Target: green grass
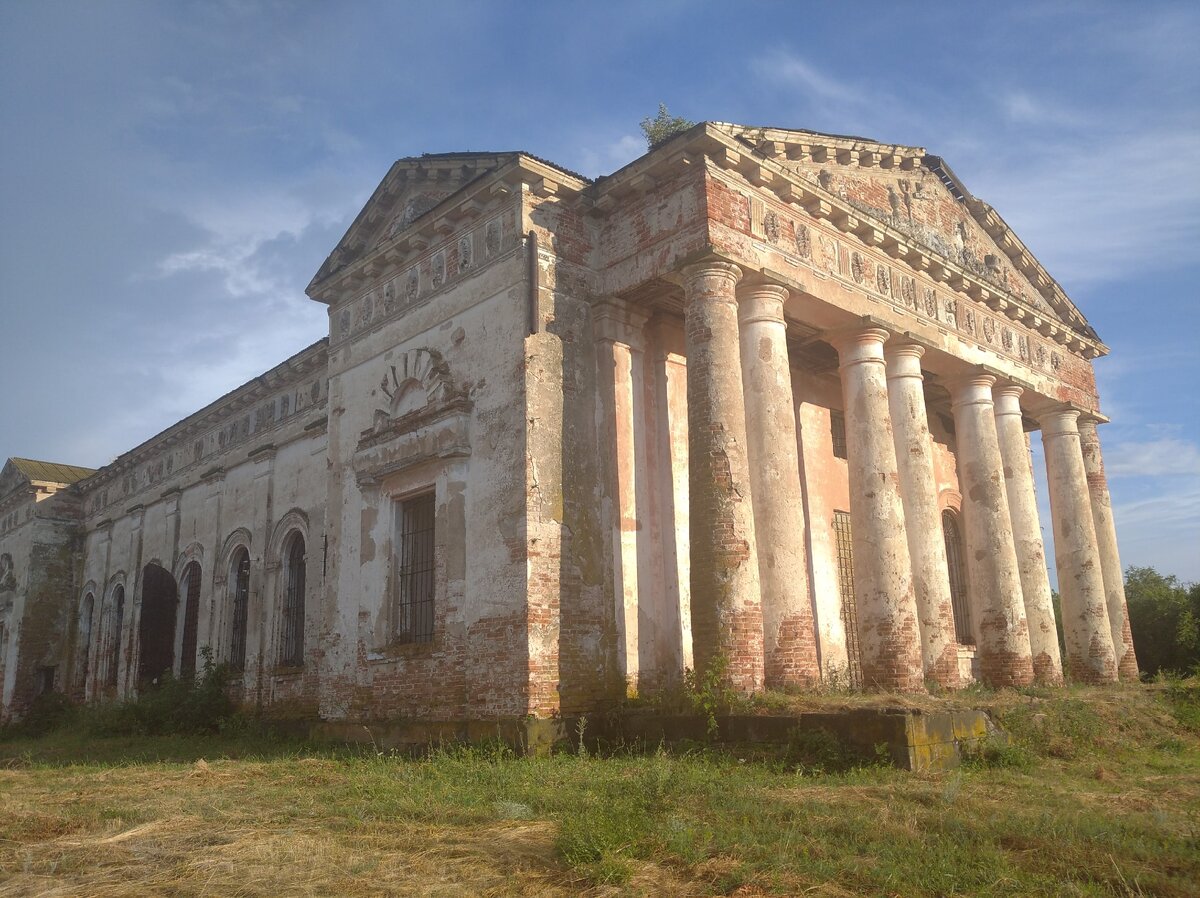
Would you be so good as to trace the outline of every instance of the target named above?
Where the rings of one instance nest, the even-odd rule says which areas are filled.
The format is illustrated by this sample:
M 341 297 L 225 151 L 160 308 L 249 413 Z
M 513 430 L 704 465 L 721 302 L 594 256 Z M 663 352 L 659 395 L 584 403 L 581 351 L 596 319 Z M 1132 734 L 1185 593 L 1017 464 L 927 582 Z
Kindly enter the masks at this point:
M 313 747 L 254 735 L 94 738 L 67 731 L 0 742 L 0 894 L 433 894 L 456 895 L 694 894 L 1191 896 L 1200 880 L 1200 735 L 1190 722 L 1195 683 L 1138 687 L 978 693 L 971 699 L 990 707 L 1012 738 L 982 746 L 961 769 L 945 774 L 915 775 L 871 764 L 828 773 L 838 765 L 834 747 L 815 743 L 796 755 L 760 760 L 709 750 L 601 757 L 564 753 L 545 758 L 519 758 L 501 746 L 443 749 L 423 758 Z

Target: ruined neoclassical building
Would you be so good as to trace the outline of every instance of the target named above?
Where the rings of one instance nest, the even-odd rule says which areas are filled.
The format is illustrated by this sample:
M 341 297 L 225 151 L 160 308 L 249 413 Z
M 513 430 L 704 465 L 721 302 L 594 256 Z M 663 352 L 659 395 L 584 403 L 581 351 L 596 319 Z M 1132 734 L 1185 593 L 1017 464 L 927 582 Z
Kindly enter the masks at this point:
M 133 695 L 163 674 L 195 671 L 205 648 L 235 669 L 243 702 L 330 719 L 407 718 L 471 720 L 584 711 L 675 682 L 686 667 L 715 671 L 738 690 L 804 686 L 824 677 L 907 691 L 977 679 L 1000 685 L 1073 678 L 1099 682 L 1136 675 L 1110 504 L 1096 434 L 1100 415 L 1091 360 L 1107 351 L 1083 315 L 992 207 L 970 194 L 945 163 L 921 149 L 833 135 L 704 123 L 674 137 L 612 175 L 593 181 L 523 152 L 426 155 L 397 161 L 312 281 L 307 294 L 329 308 L 329 336 L 94 472 L 11 459 L 0 478 L 0 657 L 5 713 L 18 713 L 46 688 L 89 700 Z M 1067 653 L 1060 659 L 1027 439 L 1038 430 L 1045 449 Z

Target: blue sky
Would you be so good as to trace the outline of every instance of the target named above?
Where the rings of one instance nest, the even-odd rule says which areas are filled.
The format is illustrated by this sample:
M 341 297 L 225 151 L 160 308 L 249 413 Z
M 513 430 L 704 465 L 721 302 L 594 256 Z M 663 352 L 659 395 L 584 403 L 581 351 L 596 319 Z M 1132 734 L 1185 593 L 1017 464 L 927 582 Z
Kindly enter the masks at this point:
M 0 17 L 0 453 L 98 466 L 323 335 L 324 308 L 304 298 L 303 288 L 394 159 L 425 151 L 525 149 L 592 176 L 612 171 L 643 151 L 638 122 L 663 102 L 686 118 L 852 133 L 924 147 L 945 158 L 971 191 L 994 205 L 1088 316 L 1113 353 L 1097 363 L 1103 407 L 1114 420 L 1102 431 L 1124 560 L 1200 581 L 1200 250 L 1200 5 L 1180 3 L 826 3 L 582 2 L 296 3 L 280 0 L 171 3 L 6 1 Z

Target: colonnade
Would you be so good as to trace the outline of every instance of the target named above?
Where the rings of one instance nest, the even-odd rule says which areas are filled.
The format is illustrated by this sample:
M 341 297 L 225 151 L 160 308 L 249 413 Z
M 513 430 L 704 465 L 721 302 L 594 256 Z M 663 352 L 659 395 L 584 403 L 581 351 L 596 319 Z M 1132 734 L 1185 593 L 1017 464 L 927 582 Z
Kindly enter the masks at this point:
M 703 673 L 717 664 L 726 686 L 742 692 L 811 684 L 820 677 L 808 578 L 807 549 L 794 404 L 783 308 L 789 291 L 776 283 L 743 283 L 738 265 L 710 260 L 683 268 L 687 381 L 691 632 L 695 667 Z M 951 595 L 921 367 L 924 346 L 865 318 L 859 324 L 823 335 L 837 349 L 844 410 L 860 664 L 865 686 L 914 692 L 930 681 L 948 689 L 961 685 Z M 972 607 L 981 678 L 996 687 L 1061 682 L 1063 676 L 1021 397 L 1025 389 L 982 367 L 963 365 L 962 373 L 943 380 L 951 395 Z M 1045 403 L 1026 412 L 1037 417 L 1043 431 L 1068 665 L 1073 679 L 1109 683 L 1119 675 L 1136 676 L 1108 493 L 1095 432 L 1096 418 L 1074 407 Z M 633 511 L 623 495 L 617 498 L 622 519 Z

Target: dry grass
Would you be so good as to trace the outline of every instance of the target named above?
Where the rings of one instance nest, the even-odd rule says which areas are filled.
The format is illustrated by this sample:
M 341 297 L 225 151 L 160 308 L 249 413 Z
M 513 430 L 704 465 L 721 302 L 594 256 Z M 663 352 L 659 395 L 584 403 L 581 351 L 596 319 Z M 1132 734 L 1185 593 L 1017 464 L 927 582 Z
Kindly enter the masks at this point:
M 877 767 L 820 777 L 779 763 L 755 763 L 716 753 L 638 757 L 521 759 L 499 751 L 454 751 L 422 760 L 210 739 L 90 740 L 66 733 L 35 740 L 0 742 L 0 894 L 25 896 L 534 895 L 962 895 L 1195 896 L 1200 878 L 1200 737 L 1178 721 L 1162 688 L 978 694 L 1014 735 L 1013 746 L 950 774 L 917 776 Z

